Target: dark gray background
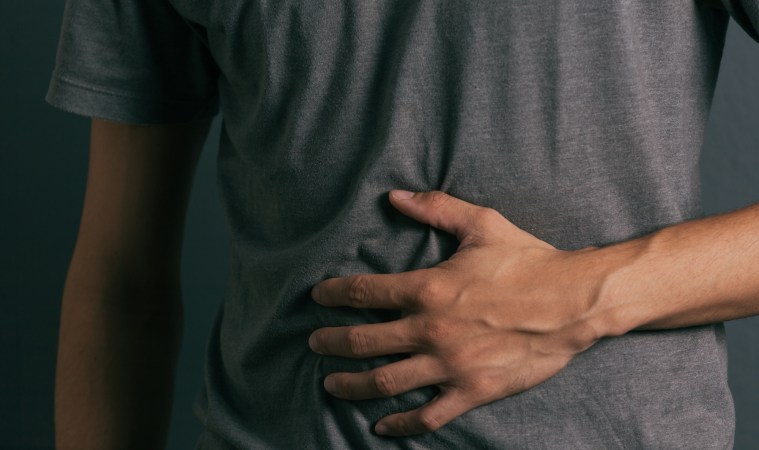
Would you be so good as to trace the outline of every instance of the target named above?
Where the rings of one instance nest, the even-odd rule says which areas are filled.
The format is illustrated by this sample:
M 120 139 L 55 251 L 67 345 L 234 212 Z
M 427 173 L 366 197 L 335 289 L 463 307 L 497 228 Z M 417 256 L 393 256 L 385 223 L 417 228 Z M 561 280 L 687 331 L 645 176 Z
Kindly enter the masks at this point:
M 78 225 L 86 174 L 88 120 L 61 112 L 46 105 L 43 99 L 53 64 L 63 2 L 44 0 L 1 0 L 0 5 L 0 205 L 0 237 L 3 251 L 0 259 L 0 448 L 52 448 L 52 397 L 60 295 Z M 192 448 L 199 426 L 191 413 L 192 400 L 200 386 L 204 342 L 224 286 L 228 256 L 227 233 L 218 201 L 214 177 L 214 162 L 219 125 L 217 119 L 203 155 L 190 204 L 184 256 L 185 334 L 180 361 L 169 449 Z M 702 158 L 703 192 L 707 213 L 731 210 L 759 200 L 759 46 L 732 23 Z M 738 419 L 736 449 L 759 449 L 759 317 L 729 323 L 730 379 L 735 399 Z

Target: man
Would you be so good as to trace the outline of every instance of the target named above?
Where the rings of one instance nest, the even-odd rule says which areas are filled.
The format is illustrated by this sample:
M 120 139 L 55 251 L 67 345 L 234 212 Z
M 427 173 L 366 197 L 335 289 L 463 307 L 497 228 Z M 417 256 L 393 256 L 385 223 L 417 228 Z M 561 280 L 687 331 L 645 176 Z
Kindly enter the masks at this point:
M 607 448 L 611 447 L 726 448 L 732 443 L 732 404 L 726 382 L 723 321 L 759 313 L 759 206 L 699 220 L 698 156 L 729 14 L 720 5 L 697 2 L 337 2 L 172 1 L 95 2 L 83 0 L 69 2 L 49 102 L 93 119 L 90 171 L 80 234 L 65 288 L 56 390 L 56 432 L 59 447 L 148 448 L 163 444 L 181 319 L 178 266 L 184 210 L 195 163 L 218 101 L 224 120 L 219 157 L 219 181 L 234 241 L 230 283 L 208 347 L 205 390 L 196 404 L 204 429 L 198 448 Z M 753 37 L 759 27 L 759 6 L 750 0 L 725 4 Z

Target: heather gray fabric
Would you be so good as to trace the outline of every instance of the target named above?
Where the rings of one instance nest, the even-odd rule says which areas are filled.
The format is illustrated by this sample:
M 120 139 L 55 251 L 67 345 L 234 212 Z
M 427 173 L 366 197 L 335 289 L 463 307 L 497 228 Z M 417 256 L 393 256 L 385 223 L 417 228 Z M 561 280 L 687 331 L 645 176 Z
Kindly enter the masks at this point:
M 320 308 L 309 299 L 309 288 L 324 278 L 366 272 L 399 272 L 433 265 L 449 256 L 457 244 L 452 237 L 409 220 L 392 209 L 385 197 L 390 188 L 440 189 L 471 202 L 496 208 L 515 224 L 560 248 L 569 249 L 613 243 L 700 215 L 698 159 L 728 18 L 726 10 L 691 1 L 360 1 L 146 0 L 121 1 L 71 0 L 68 5 L 58 62 L 47 100 L 77 113 L 133 122 L 187 121 L 212 115 L 218 100 L 224 120 L 219 157 L 219 181 L 233 237 L 233 262 L 228 288 L 208 347 L 205 389 L 197 403 L 197 414 L 206 427 L 197 448 L 730 448 L 734 423 L 732 401 L 727 385 L 723 327 L 712 326 L 660 332 L 637 332 L 601 342 L 573 360 L 561 373 L 534 389 L 471 411 L 435 433 L 400 440 L 372 436 L 370 427 L 386 414 L 419 406 L 433 396 L 431 388 L 384 400 L 349 402 L 328 397 L 320 384 L 330 372 L 363 370 L 393 358 L 359 361 L 314 355 L 307 347 L 307 336 L 318 327 L 390 320 L 397 314 Z M 725 2 L 746 29 L 756 37 L 759 9 L 755 0 Z

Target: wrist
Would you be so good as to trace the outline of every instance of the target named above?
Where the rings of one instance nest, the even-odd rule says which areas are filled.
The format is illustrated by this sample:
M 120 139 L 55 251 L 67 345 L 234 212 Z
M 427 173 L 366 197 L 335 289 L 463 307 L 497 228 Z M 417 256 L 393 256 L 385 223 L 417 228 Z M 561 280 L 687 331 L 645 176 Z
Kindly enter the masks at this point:
M 602 338 L 624 334 L 625 323 L 615 312 L 611 305 L 610 289 L 613 281 L 616 288 L 616 275 L 621 267 L 617 249 L 590 247 L 582 249 L 564 252 L 564 266 L 557 272 L 564 275 L 555 280 L 553 287 L 558 295 L 554 296 L 559 302 L 556 306 L 556 311 L 563 311 L 559 334 L 567 345 L 570 352 L 574 354 L 579 353 L 589 348 Z M 567 297 L 568 293 L 575 294 Z
M 586 324 L 596 332 L 598 338 L 619 336 L 642 326 L 646 323 L 645 308 L 636 307 L 634 300 L 644 295 L 648 275 L 641 273 L 641 268 L 649 267 L 646 261 L 651 253 L 651 244 L 649 236 L 631 241 L 595 249 L 586 254 L 591 261 L 588 270 L 593 288 L 585 317 Z

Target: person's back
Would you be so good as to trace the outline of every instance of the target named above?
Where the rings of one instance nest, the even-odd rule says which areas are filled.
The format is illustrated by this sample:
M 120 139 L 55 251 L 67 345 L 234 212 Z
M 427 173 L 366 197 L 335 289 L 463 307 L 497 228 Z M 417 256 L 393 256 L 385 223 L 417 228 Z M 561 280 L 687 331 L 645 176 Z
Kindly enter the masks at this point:
M 548 381 L 526 391 L 476 408 L 435 432 L 392 440 L 372 434 L 372 424 L 388 414 L 421 406 L 436 395 L 432 387 L 388 398 L 353 402 L 328 396 L 321 383 L 332 372 L 359 372 L 399 358 L 394 356 L 359 360 L 316 354 L 308 348 L 309 335 L 318 328 L 387 321 L 401 317 L 397 312 L 321 308 L 310 299 L 310 287 L 324 279 L 362 273 L 396 273 L 434 266 L 457 251 L 455 237 L 412 221 L 395 211 L 383 196 L 391 189 L 440 190 L 472 203 L 494 208 L 519 227 L 560 249 L 573 250 L 623 241 L 700 215 L 697 162 L 728 19 L 727 12 L 694 2 L 395 2 L 209 2 L 178 0 L 168 3 L 91 6 L 88 2 L 71 3 L 67 14 L 71 29 L 89 31 L 93 40 L 64 34 L 59 65 L 48 98 L 51 103 L 77 112 L 118 121 L 162 123 L 208 118 L 218 100 L 224 121 L 219 154 L 219 181 L 232 233 L 233 257 L 229 285 L 208 346 L 204 391 L 197 402 L 197 413 L 205 428 L 198 448 L 606 448 L 610 447 L 723 448 L 731 445 L 734 420 L 726 379 L 724 337 L 721 324 L 666 331 L 633 332 L 595 344 Z M 117 49 L 123 52 L 110 59 L 101 55 Z

